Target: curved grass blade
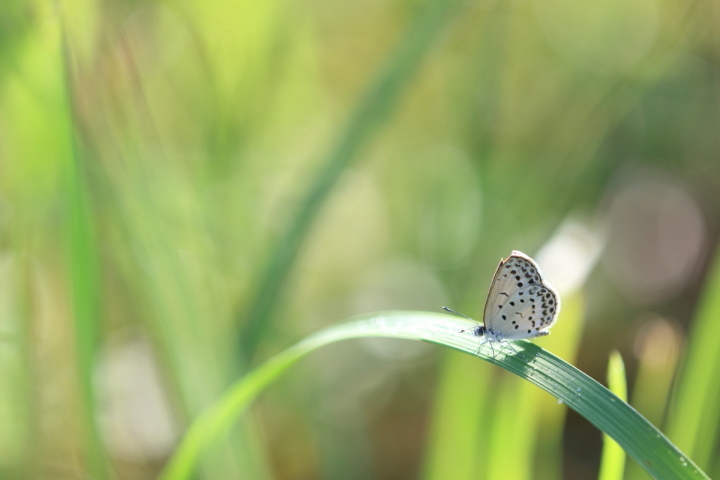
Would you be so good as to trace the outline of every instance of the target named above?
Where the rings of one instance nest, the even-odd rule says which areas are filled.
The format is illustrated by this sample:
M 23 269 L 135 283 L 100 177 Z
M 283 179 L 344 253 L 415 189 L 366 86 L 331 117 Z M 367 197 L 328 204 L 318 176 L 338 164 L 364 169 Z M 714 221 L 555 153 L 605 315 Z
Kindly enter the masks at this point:
M 478 338 L 457 332 L 468 326 L 466 321 L 440 314 L 417 312 L 391 311 L 362 316 L 348 322 L 328 328 L 310 336 L 267 361 L 237 381 L 227 393 L 195 420 L 159 478 L 163 480 L 177 480 L 190 478 L 200 453 L 229 430 L 235 420 L 261 391 L 302 356 L 324 345 L 342 340 L 363 337 L 388 337 L 421 340 L 446 346 L 473 355 L 477 354 Z M 635 410 L 603 386 L 568 363 L 530 342 L 518 341 L 513 343 L 517 354 L 505 346 L 496 347 L 495 358 L 488 347 L 482 350 L 478 356 L 507 370 L 540 387 L 575 410 L 612 438 L 651 475 L 658 479 L 709 479 L 706 475 L 659 431 Z

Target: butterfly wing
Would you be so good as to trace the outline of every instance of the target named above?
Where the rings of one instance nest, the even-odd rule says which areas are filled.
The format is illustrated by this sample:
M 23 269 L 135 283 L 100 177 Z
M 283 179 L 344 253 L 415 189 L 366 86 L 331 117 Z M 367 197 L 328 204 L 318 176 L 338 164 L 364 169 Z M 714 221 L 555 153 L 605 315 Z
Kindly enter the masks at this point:
M 550 334 L 548 330 L 555 322 L 560 306 L 557 294 L 543 279 L 538 267 L 530 257 L 518 251 L 513 251 L 510 257 L 500 262 L 491 285 L 484 313 L 484 326 L 490 331 L 506 340 L 529 338 Z
M 499 311 L 499 304 L 504 302 L 505 298 L 498 295 L 511 286 L 507 276 L 503 276 L 503 267 L 508 260 L 501 259 L 492 280 L 486 300 L 483 316 L 483 322 L 486 328 L 488 327 L 488 323 L 489 313 Z

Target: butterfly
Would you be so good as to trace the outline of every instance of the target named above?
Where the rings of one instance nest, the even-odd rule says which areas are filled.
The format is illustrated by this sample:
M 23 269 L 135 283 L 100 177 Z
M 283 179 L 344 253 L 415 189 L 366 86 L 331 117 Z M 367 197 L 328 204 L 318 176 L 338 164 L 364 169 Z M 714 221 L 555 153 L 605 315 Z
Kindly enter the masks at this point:
M 519 251 L 514 251 L 507 259 L 500 261 L 491 284 L 485 305 L 482 324 L 459 332 L 469 331 L 472 335 L 486 338 L 481 344 L 478 353 L 484 344 L 489 342 L 494 354 L 493 342 L 505 343 L 517 353 L 508 340 L 528 339 L 548 335 L 550 327 L 555 323 L 560 307 L 560 303 L 557 293 L 543 278 L 538 266 L 530 257 Z M 472 320 L 471 318 L 443 306 L 443 309 Z

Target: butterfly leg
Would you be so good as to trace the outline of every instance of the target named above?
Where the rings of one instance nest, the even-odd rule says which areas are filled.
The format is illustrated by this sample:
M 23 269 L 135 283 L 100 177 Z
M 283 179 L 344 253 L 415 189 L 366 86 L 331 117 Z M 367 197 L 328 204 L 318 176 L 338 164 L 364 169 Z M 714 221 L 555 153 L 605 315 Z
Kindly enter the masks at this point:
M 486 342 L 481 342 L 476 352 L 476 356 L 479 357 L 483 347 L 484 346 Z
M 489 340 L 487 337 L 479 346 L 476 353 L 476 356 L 480 357 L 480 353 L 485 344 L 486 344 L 490 341 Z M 490 342 L 491 347 L 493 350 L 493 357 L 495 356 L 494 351 L 494 347 L 492 346 L 492 342 Z

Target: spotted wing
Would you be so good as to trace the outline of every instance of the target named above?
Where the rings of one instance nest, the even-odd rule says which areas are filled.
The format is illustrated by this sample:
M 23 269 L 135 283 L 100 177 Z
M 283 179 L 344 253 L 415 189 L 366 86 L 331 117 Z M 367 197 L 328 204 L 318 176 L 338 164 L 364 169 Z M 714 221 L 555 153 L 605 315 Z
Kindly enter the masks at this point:
M 483 318 L 486 329 L 507 340 L 529 338 L 550 334 L 548 330 L 556 320 L 560 306 L 558 296 L 551 286 L 545 283 L 538 267 L 530 257 L 518 251 L 513 251 L 510 257 L 500 262 L 491 284 Z

